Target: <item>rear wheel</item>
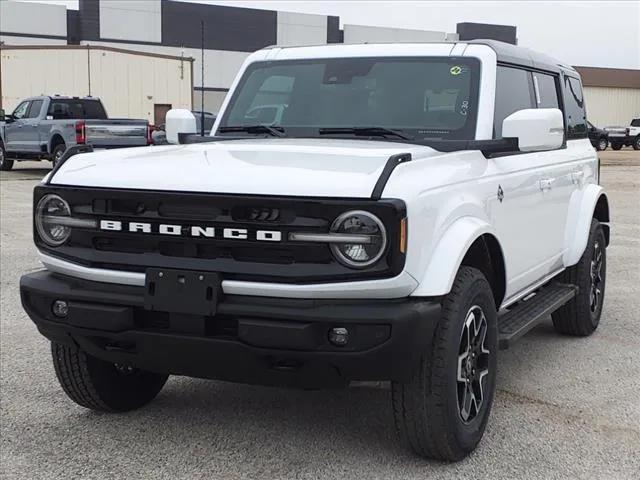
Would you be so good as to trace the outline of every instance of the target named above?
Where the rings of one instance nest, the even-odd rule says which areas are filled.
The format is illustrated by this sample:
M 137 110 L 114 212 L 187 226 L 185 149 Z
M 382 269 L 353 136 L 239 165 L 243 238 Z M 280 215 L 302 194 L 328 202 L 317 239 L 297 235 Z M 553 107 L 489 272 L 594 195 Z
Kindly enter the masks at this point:
M 14 162 L 13 160 L 7 158 L 7 154 L 2 143 L 0 143 L 0 170 L 5 171 L 11 170 L 13 166 Z
M 640 135 L 638 135 L 633 141 L 632 146 L 634 150 L 640 150 Z
M 450 293 L 444 298 L 442 316 L 437 326 L 431 348 L 424 353 L 409 382 L 392 382 L 392 396 L 395 425 L 401 438 L 413 451 L 422 456 L 447 461 L 461 460 L 476 447 L 483 435 L 489 416 L 494 396 L 497 361 L 497 318 L 494 299 L 488 282 L 479 270 L 468 267 L 461 267 Z
M 87 354 L 75 347 L 52 343 L 52 356 L 57 377 L 63 389 L 70 399 L 82 406 L 93 410 L 107 412 L 122 412 L 136 409 L 145 405 L 155 398 L 166 382 L 168 375 L 153 373 L 128 366 L 109 363 Z
M 53 164 L 54 169 L 59 162 L 64 154 L 66 150 L 66 145 L 63 143 L 59 143 L 61 144 L 56 145 L 53 150 L 51 155 L 51 159 Z
M 563 334 L 578 336 L 587 336 L 593 333 L 598 327 L 602 311 L 605 291 L 606 273 L 606 242 L 602 225 L 594 218 L 591 225 L 589 237 L 585 251 L 577 264 L 563 272 L 561 281 L 572 284 L 577 286 L 579 290 L 575 298 L 552 314 L 553 323 L 556 331 Z

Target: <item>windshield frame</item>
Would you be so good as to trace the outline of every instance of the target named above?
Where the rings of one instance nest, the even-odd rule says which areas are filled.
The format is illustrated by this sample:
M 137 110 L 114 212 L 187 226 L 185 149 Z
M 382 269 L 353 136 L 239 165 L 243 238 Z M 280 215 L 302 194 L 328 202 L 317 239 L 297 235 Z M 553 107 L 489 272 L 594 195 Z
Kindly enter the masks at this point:
M 226 132 L 219 132 L 221 128 L 233 126 L 228 123 L 231 112 L 252 73 L 259 69 L 272 66 L 312 64 L 338 60 L 368 60 L 388 62 L 400 61 L 436 63 L 453 63 L 464 64 L 470 68 L 470 80 L 469 103 L 476 106 L 469 109 L 469 117 L 462 128 L 451 132 L 462 132 L 458 135 L 434 136 L 418 136 L 413 140 L 400 142 L 424 144 L 430 141 L 464 141 L 475 140 L 480 106 L 480 96 L 482 73 L 482 63 L 480 58 L 469 56 L 427 55 L 403 55 L 383 56 L 328 57 L 274 60 L 263 60 L 250 63 L 243 72 L 226 104 L 213 135 L 225 137 L 230 134 Z M 286 137 L 293 138 L 356 138 L 343 134 L 334 136 L 318 134 L 321 128 L 327 128 L 344 127 L 344 125 L 297 126 L 277 124 L 286 130 Z M 411 130 L 396 126 L 370 124 L 372 125 L 355 125 L 355 127 L 381 127 L 395 129 L 413 137 Z M 259 135 L 251 134 L 243 134 L 250 138 Z M 380 140 L 380 136 L 373 136 L 372 140 Z

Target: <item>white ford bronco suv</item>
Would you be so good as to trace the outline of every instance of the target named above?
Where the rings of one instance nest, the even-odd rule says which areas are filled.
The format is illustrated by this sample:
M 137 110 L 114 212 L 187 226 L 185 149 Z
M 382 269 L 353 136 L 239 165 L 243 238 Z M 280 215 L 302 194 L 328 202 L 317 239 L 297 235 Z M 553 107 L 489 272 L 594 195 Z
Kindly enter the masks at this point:
M 495 393 L 498 353 L 550 315 L 558 333 L 585 337 L 597 329 L 603 306 L 609 225 L 608 199 L 599 183 L 599 160 L 588 139 L 580 77 L 576 71 L 548 57 L 511 45 L 481 40 L 463 43 L 338 45 L 264 49 L 248 56 L 208 137 L 195 136 L 195 119 L 183 111 L 169 112 L 166 135 L 172 145 L 79 154 L 64 160 L 34 190 L 34 240 L 45 268 L 21 277 L 21 303 L 42 334 L 51 341 L 55 371 L 70 399 L 89 409 L 116 412 L 142 407 L 158 394 L 170 374 L 258 384 L 312 388 L 346 386 L 350 381 L 390 381 L 395 424 L 402 440 L 419 455 L 453 462 L 474 450 L 485 430 Z

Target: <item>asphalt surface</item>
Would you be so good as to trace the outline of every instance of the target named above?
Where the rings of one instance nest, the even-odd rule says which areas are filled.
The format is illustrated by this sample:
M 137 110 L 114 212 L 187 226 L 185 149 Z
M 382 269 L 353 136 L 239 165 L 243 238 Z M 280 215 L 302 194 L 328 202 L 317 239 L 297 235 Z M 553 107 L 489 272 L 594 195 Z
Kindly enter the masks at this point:
M 640 468 L 640 152 L 605 152 L 601 178 L 612 199 L 613 239 L 608 252 L 608 279 L 604 312 L 599 330 L 590 338 L 575 339 L 556 335 L 549 319 L 499 358 L 498 390 L 487 432 L 477 451 L 461 463 L 450 465 L 419 459 L 399 446 L 393 430 L 389 390 L 385 384 L 334 391 L 299 391 L 172 377 L 154 403 L 138 411 L 121 415 L 95 414 L 70 402 L 57 384 L 46 339 L 40 336 L 20 306 L 18 284 L 21 273 L 39 268 L 31 238 L 31 189 L 47 171 L 34 162 L 18 163 L 16 170 L 0 174 L 1 289 L 0 294 L 0 477 L 4 479 L 44 478 L 48 479 L 149 478 L 157 479 L 238 478 L 265 479 L 374 479 L 383 478 L 566 479 L 639 479 Z

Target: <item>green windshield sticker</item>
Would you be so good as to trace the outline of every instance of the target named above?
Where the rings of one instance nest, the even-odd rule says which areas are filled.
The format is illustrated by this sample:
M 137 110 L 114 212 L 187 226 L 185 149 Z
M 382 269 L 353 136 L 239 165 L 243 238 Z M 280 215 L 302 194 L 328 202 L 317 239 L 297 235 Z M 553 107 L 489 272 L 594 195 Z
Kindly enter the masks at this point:
M 462 68 L 459 66 L 452 66 L 450 69 L 451 76 L 452 75 L 458 75 L 462 72 Z

